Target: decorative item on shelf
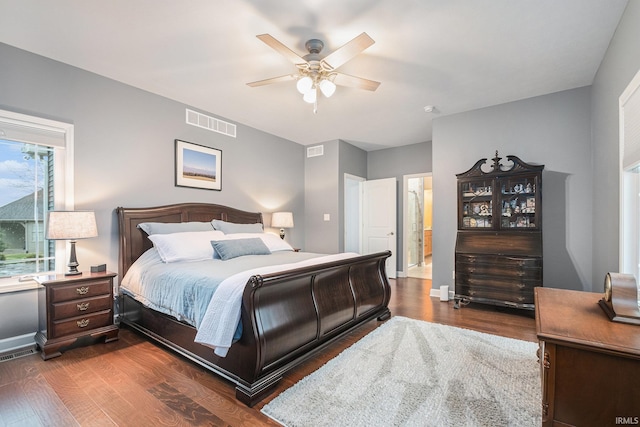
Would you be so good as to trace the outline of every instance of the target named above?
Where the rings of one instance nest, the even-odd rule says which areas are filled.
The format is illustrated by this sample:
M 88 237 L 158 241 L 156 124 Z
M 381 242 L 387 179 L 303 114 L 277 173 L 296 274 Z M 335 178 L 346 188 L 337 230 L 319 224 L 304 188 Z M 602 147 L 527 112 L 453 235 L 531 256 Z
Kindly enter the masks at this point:
M 78 265 L 75 248 L 76 240 L 81 239 L 96 237 L 98 236 L 94 211 L 50 211 L 48 215 L 46 238 L 50 240 L 70 240 L 70 258 L 68 266 L 70 270 L 64 274 L 68 276 L 82 274 L 77 270 Z
M 609 272 L 605 277 L 604 286 L 604 295 L 599 304 L 608 316 L 610 320 L 618 322 L 640 325 L 640 313 L 638 297 L 638 289 L 634 275 L 629 274 L 616 273 Z
M 293 216 L 292 212 L 274 212 L 272 215 L 271 226 L 275 228 L 280 228 L 280 236 L 283 240 L 285 236 L 285 228 L 293 228 L 294 226 Z

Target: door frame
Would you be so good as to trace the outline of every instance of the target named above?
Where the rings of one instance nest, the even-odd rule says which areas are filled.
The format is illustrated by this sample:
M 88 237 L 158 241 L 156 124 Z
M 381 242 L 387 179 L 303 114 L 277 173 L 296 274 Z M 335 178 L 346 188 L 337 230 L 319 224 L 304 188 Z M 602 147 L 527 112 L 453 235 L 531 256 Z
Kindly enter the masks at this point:
M 360 176 L 344 173 L 344 217 L 344 234 L 343 239 L 344 243 L 342 249 L 344 251 L 352 251 L 360 253 L 362 252 L 362 183 L 367 179 Z M 349 233 L 353 233 L 357 236 L 358 246 L 357 251 L 352 248 L 347 248 Z M 352 198 L 348 188 L 350 182 L 357 182 L 359 185 L 357 199 Z M 352 224 L 348 220 L 353 209 L 355 210 L 357 215 L 357 224 Z
M 433 177 L 432 171 L 423 173 L 403 175 L 402 205 L 402 269 L 398 271 L 398 277 L 408 277 L 408 266 L 409 262 L 408 257 L 408 246 L 410 229 L 408 215 L 408 179 L 419 178 Z

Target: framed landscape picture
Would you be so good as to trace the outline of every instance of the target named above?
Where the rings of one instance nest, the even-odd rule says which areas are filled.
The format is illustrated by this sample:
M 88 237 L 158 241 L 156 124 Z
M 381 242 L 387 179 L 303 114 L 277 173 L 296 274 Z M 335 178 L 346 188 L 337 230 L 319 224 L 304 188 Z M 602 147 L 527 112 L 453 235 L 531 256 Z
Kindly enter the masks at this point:
M 221 191 L 221 150 L 208 147 L 179 140 L 175 140 L 175 185 L 179 186 L 215 190 Z

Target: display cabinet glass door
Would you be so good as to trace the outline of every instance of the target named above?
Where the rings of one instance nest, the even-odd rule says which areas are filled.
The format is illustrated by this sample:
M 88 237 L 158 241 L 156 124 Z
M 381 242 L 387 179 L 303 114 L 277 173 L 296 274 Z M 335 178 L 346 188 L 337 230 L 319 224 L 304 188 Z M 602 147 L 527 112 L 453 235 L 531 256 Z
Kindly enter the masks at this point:
M 459 215 L 460 221 L 458 225 L 459 229 L 484 229 L 493 227 L 493 179 L 479 179 L 477 180 L 463 181 L 459 183 L 460 205 L 461 215 Z
M 501 229 L 539 229 L 540 225 L 539 220 L 540 216 L 537 208 L 539 205 L 539 184 L 537 175 L 524 175 L 519 176 L 500 178 L 497 181 L 497 189 L 499 189 L 500 220 L 499 223 Z

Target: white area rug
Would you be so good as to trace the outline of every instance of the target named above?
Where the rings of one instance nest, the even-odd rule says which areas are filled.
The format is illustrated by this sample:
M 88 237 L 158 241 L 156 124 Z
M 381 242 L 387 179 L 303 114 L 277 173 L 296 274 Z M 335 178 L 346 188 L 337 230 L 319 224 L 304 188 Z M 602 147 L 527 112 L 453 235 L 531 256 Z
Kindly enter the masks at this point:
M 537 344 L 453 327 L 400 317 L 393 317 L 319 369 L 279 395 L 262 409 L 263 413 L 285 426 L 438 426 L 539 426 L 541 422 L 540 374 L 536 356 Z

